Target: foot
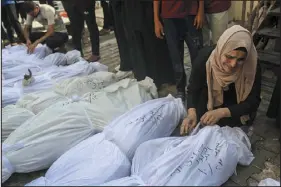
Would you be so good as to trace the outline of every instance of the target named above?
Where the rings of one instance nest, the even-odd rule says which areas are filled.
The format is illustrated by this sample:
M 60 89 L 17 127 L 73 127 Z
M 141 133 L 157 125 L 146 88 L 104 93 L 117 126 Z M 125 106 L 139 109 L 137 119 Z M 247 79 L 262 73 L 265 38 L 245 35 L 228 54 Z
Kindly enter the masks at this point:
M 87 61 L 90 62 L 95 62 L 99 60 L 100 60 L 100 56 L 94 55 L 90 55 L 92 56 L 88 58 Z
M 112 30 L 108 29 L 103 29 L 99 31 L 99 35 L 102 36 L 110 34 L 110 31 Z

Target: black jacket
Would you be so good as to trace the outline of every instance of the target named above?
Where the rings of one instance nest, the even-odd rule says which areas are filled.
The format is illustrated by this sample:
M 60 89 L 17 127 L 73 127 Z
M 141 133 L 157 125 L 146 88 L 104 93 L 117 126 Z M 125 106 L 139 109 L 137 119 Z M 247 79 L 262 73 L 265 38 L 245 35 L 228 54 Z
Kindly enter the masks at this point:
M 210 55 L 214 48 L 214 46 L 210 47 L 206 47 L 202 48 L 198 54 L 200 54 L 195 60 L 192 69 L 190 77 L 187 101 L 187 109 L 192 108 L 196 108 L 197 112 L 198 119 L 200 119 L 203 114 L 207 111 L 208 93 L 207 81 L 206 74 L 206 63 Z M 260 100 L 261 88 L 261 68 L 259 62 L 257 66 L 255 80 L 251 91 L 249 95 L 246 100 L 237 104 L 236 92 L 234 83 L 229 85 L 229 90 L 224 92 L 224 101 L 223 105 L 217 108 L 227 107 L 230 110 L 232 118 L 228 118 L 227 123 L 233 123 L 233 125 L 240 123 L 240 117 L 244 115 L 248 115 L 252 116 L 252 114 L 256 112 L 259 106 L 261 99 Z

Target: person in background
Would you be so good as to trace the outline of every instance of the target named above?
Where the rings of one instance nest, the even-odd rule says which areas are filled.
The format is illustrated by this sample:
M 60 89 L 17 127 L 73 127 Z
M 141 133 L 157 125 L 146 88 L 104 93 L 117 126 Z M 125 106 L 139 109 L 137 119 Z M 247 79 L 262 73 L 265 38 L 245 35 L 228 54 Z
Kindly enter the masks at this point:
M 211 31 L 211 40 L 213 44 L 216 44 L 219 38 L 228 27 L 228 19 L 229 19 L 228 15 L 229 9 L 231 6 L 231 1 L 229 0 L 206 0 L 205 5 L 205 13 L 207 20 L 209 28 Z
M 15 3 L 16 7 L 17 14 L 18 18 L 20 15 L 21 19 L 23 25 L 25 20 L 26 20 L 26 15 L 27 17 L 26 13 L 22 7 L 22 6 L 24 2 L 24 0 L 15 0 L 16 4 Z
M 170 56 L 172 60 L 176 83 L 177 93 L 176 97 L 181 98 L 183 102 L 185 102 L 186 92 L 185 94 L 186 82 L 186 76 L 184 68 L 184 41 L 185 41 L 189 49 L 192 64 L 198 53 L 198 50 L 202 47 L 203 43 L 203 38 L 201 29 L 203 25 L 204 17 L 204 0 L 195 1 L 177 0 L 172 0 L 168 1 L 162 0 L 161 13 L 160 15 L 160 1 L 154 1 L 154 13 L 155 33 L 157 37 L 161 39 L 165 38 L 167 42 Z
M 53 7 L 54 7 L 54 5 L 53 0 L 39 0 L 39 3 L 42 4 L 47 4 Z
M 118 49 L 120 57 L 120 63 L 119 70 L 117 73 L 122 76 L 123 75 L 129 74 L 132 70 L 133 57 L 132 56 L 131 49 L 129 45 L 129 27 L 127 27 L 126 20 L 126 11 L 125 2 L 122 0 L 116 0 L 111 2 L 113 18 L 114 26 L 114 32 L 116 39 L 118 47 Z
M 217 124 L 221 126 L 230 126 L 251 127 L 261 100 L 260 96 L 261 92 L 261 68 L 257 61 L 257 52 L 253 42 L 251 33 L 239 25 L 235 25 L 225 31 L 219 39 L 215 48 L 209 46 L 205 47 L 200 51 L 200 55 L 195 60 L 190 79 L 190 86 L 188 91 L 187 106 L 187 117 L 183 122 L 181 126 L 181 135 L 186 134 L 196 126 L 199 121 L 201 125 L 213 125 Z
M 110 31 L 112 31 L 114 27 L 113 26 L 113 20 L 112 7 L 111 2 L 107 2 L 106 0 L 101 0 L 101 5 L 103 9 L 104 19 L 104 23 L 103 28 L 104 29 L 100 30 L 100 36 L 102 36 L 110 33 Z
M 14 43 L 10 43 L 10 42 L 8 35 L 6 31 L 3 26 L 3 22 L 2 21 L 1 29 L 1 33 L 2 47 L 8 45 L 9 43 L 12 45 L 17 45 Z
M 2 21 L 7 31 L 8 38 L 11 44 L 15 44 L 16 42 L 13 33 L 14 33 L 13 30 L 14 29 L 20 42 L 24 42 L 23 30 L 18 19 L 14 0 L 2 0 L 1 3 L 2 7 L 1 8 Z
M 26 44 L 28 48 L 28 53 L 33 53 L 36 46 L 40 43 L 46 43 L 47 46 L 55 52 L 56 51 L 65 52 L 65 44 L 68 40 L 68 35 L 64 24 L 60 16 L 56 13 L 55 9 L 51 6 L 46 4 L 37 4 L 33 2 L 25 2 L 23 6 L 27 14 L 27 17 L 24 28 L 24 36 L 26 40 Z M 38 22 L 47 27 L 47 32 L 30 32 L 30 28 L 34 20 L 38 21 Z
M 94 62 L 99 60 L 100 58 L 100 49 L 99 32 L 98 27 L 96 22 L 95 7 L 95 0 L 83 0 L 83 3 L 81 3 L 81 0 L 73 0 L 72 13 L 72 18 L 71 23 L 72 33 L 73 39 L 72 37 L 73 44 L 75 49 L 79 50 L 82 54 L 83 57 L 82 44 L 82 32 L 84 28 L 84 23 L 86 20 L 87 27 L 89 31 L 92 50 L 92 54 L 87 60 L 90 62 Z
M 138 0 L 121 1 L 121 12 L 118 11 L 119 15 L 116 15 L 116 18 L 120 16 L 124 23 L 123 25 L 126 37 L 128 39 L 124 45 L 128 45 L 129 50 L 125 52 L 128 56 L 128 60 L 130 57 L 132 61 L 128 61 L 128 67 L 130 64 L 135 78 L 139 81 L 144 80 L 146 76 L 151 77 L 158 88 L 164 84 L 174 83 L 174 77 L 172 69 L 172 65 L 168 50 L 167 45 L 165 40 L 161 40 L 156 37 L 154 33 L 153 10 L 153 2 L 149 1 Z M 120 70 L 123 70 L 124 66 L 120 65 Z M 115 27 L 117 27 L 117 23 L 114 23 Z M 121 44 L 122 40 L 118 40 Z

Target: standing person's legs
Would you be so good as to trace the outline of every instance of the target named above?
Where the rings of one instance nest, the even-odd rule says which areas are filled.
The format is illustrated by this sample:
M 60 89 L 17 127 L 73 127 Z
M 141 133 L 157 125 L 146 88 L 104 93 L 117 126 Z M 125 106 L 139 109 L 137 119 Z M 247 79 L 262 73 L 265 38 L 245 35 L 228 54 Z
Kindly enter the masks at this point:
M 101 3 L 102 9 L 103 7 L 104 23 L 103 28 L 100 32 L 99 34 L 102 36 L 111 33 L 109 32 L 113 29 L 113 25 L 112 14 L 110 7 L 110 4 L 104 0 L 102 0 Z
M 128 30 L 125 24 L 124 17 L 125 17 L 124 10 L 124 6 L 123 2 L 112 2 L 112 9 L 114 22 L 115 28 L 114 26 L 114 31 L 116 38 L 119 51 L 120 59 L 121 59 L 120 64 L 120 71 L 131 71 L 132 69 L 132 59 L 130 51 L 131 50 L 128 43 L 129 39 L 128 32 Z
M 10 5 L 5 5 L 6 12 L 14 29 L 16 32 L 18 37 L 22 42 L 25 41 L 23 34 L 23 30 L 18 20 L 18 17 L 17 16 L 15 4 L 8 4 Z
M 3 25 L 1 25 L 1 36 L 2 40 L 8 40 L 8 36 L 4 28 L 3 29 Z
M 84 26 L 84 15 L 80 11 L 76 10 L 74 6 L 71 7 L 73 8 L 71 12 L 72 12 L 72 17 L 73 19 L 71 27 L 72 35 L 72 41 L 75 49 L 76 49 L 80 51 L 82 56 L 83 56 L 82 43 L 81 44 L 82 37 L 82 33 Z
M 215 44 L 216 44 L 219 38 L 228 27 L 228 10 L 220 13 L 208 14 L 206 14 L 206 15 L 208 22 L 210 28 L 212 33 L 212 43 Z
M 7 38 L 11 44 L 15 42 L 14 36 L 14 32 L 8 16 L 5 8 L 3 6 L 1 14 L 2 18 L 2 21 L 5 28 L 7 32 L 6 31 L 7 35 Z M 3 30 L 3 25 L 2 28 Z
M 108 27 L 112 26 L 110 24 L 110 17 L 109 2 L 108 4 L 105 0 L 101 0 L 101 4 L 103 11 L 104 18 L 104 22 L 103 29 L 107 29 L 107 30 L 111 29 Z
M 47 4 L 47 0 L 39 0 L 39 3 L 42 4 Z
M 185 20 L 187 28 L 186 29 L 184 32 L 186 32 L 185 35 L 185 39 L 187 46 L 188 46 L 191 60 L 191 64 L 193 64 L 193 62 L 197 56 L 199 51 L 203 46 L 203 39 L 202 30 L 200 29 L 196 29 L 195 25 L 194 27 L 194 22 L 195 16 L 188 16 Z
M 92 62 L 96 61 L 100 59 L 99 54 L 100 56 L 100 49 L 99 32 L 98 27 L 96 22 L 95 7 L 95 1 L 92 1 L 91 6 L 86 9 L 84 15 L 84 19 L 85 17 L 86 22 L 90 35 L 91 44 L 92 48 L 92 56 L 88 60 Z
M 179 96 L 183 99 L 185 99 L 185 89 L 186 77 L 184 69 L 183 60 L 183 40 L 180 35 L 179 28 L 177 28 L 184 24 L 184 20 L 182 19 L 164 19 L 164 29 L 165 37 L 167 42 L 170 55 L 173 65 L 175 76 L 177 89 Z

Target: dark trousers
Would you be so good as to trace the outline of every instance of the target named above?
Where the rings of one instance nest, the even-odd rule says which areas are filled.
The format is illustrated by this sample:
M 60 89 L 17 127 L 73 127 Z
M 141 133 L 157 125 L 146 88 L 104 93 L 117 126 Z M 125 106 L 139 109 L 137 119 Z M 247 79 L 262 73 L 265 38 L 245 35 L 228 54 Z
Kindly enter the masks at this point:
M 8 40 L 8 36 L 7 33 L 3 27 L 3 25 L 1 25 L 1 38 L 4 40 Z
M 53 1 L 54 0 L 39 0 L 39 3 L 42 4 L 47 4 L 51 6 L 54 6 Z
M 26 19 L 27 15 L 25 11 L 22 7 L 24 3 L 16 3 L 16 9 L 18 18 L 19 16 L 20 15 L 22 19 Z
M 49 36 L 43 43 L 42 41 L 43 45 L 45 42 L 47 46 L 53 50 L 64 45 L 68 40 L 68 36 L 67 33 L 57 32 L 56 32 L 51 36 Z M 29 36 L 32 43 L 34 42 L 46 34 L 45 32 L 34 32 L 30 33 L 30 36 Z
M 73 6 L 72 7 L 72 19 L 72 38 L 75 49 L 79 50 L 83 54 L 82 50 L 82 46 L 81 42 L 82 38 L 82 32 L 84 28 L 84 22 L 85 20 L 89 31 L 92 49 L 92 54 L 95 55 L 99 56 L 100 51 L 99 50 L 100 45 L 99 36 L 99 32 L 98 27 L 96 22 L 95 7 L 95 1 L 91 1 L 91 6 L 87 7 L 85 11 L 80 10 Z
M 120 59 L 120 70 L 123 71 L 131 71 L 132 69 L 132 59 L 131 50 L 129 44 L 129 32 L 126 26 L 125 19 L 125 10 L 124 1 L 112 1 L 112 8 L 114 24 L 114 31 L 119 51 Z
M 72 36 L 72 34 L 73 36 L 72 31 L 73 15 L 72 17 L 73 13 L 72 14 L 73 9 L 73 3 L 71 1 L 67 0 L 63 0 L 61 1 L 65 11 L 66 11 L 69 19 L 70 23 L 69 25 L 66 25 L 68 32 L 68 34 Z
M 7 4 L 9 5 L 2 6 L 1 11 L 2 9 L 2 20 L 5 28 L 6 28 L 8 36 L 8 38 L 11 43 L 15 42 L 14 39 L 13 33 L 13 29 L 14 29 L 19 39 L 23 42 L 24 40 L 23 31 L 21 26 L 18 20 L 15 4 Z
M 104 23 L 103 28 L 106 29 L 112 29 L 113 27 L 112 6 L 110 2 L 106 2 L 105 0 L 101 0 L 101 5 L 103 9 L 104 19 Z
M 176 82 L 176 84 L 178 91 L 184 92 L 186 84 L 186 75 L 184 69 L 184 41 L 185 41 L 189 49 L 192 64 L 197 55 L 199 50 L 203 45 L 203 38 L 201 29 L 197 30 L 193 25 L 195 16 L 189 16 L 185 18 L 173 19 L 163 19 L 164 25 L 164 31 L 168 46 L 171 59 L 172 59 Z

